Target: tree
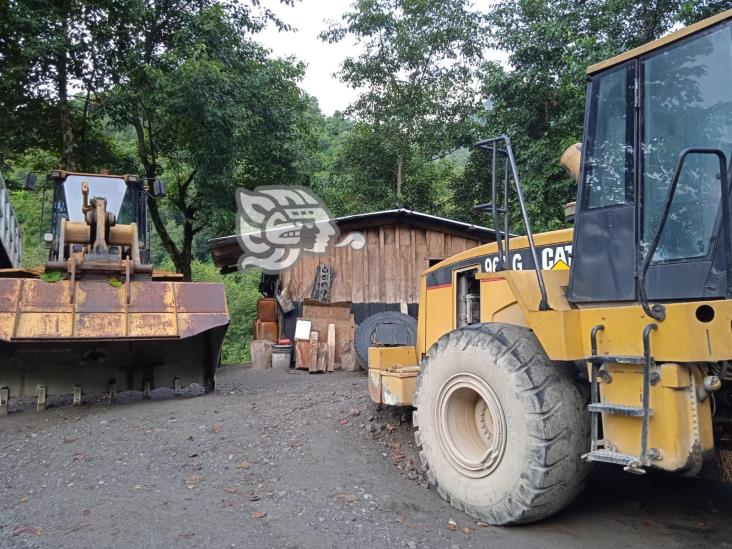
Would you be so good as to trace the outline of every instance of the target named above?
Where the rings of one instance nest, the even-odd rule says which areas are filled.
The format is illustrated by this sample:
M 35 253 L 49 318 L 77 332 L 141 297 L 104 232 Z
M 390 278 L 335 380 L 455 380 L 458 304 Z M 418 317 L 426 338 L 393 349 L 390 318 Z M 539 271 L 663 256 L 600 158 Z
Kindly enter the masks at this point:
M 496 62 L 486 64 L 484 91 L 490 106 L 486 116 L 484 132 L 488 135 L 507 133 L 512 137 L 520 173 L 535 230 L 550 230 L 564 226 L 563 205 L 575 198 L 576 186 L 559 165 L 559 158 L 565 149 L 582 138 L 585 87 L 587 66 L 659 37 L 673 26 L 683 4 L 682 0 L 658 0 L 650 2 L 635 2 L 627 0 L 600 0 L 547 2 L 535 0 L 498 0 L 489 16 L 490 36 L 495 47 L 508 53 L 508 68 Z M 469 168 L 453 190 L 459 217 L 475 219 L 469 203 L 460 200 L 459 193 L 466 187 L 476 194 L 482 191 L 480 202 L 488 202 L 488 173 L 477 168 L 486 165 L 479 152 L 475 152 Z M 520 224 L 514 223 L 514 229 L 520 231 Z
M 153 226 L 177 269 L 189 280 L 195 237 L 207 231 L 232 231 L 234 224 L 234 187 L 272 183 L 303 183 L 311 150 L 317 146 L 305 115 L 306 101 L 296 86 L 304 68 L 293 62 L 267 58 L 269 53 L 247 37 L 271 21 L 281 29 L 288 28 L 256 0 L 30 0 L 3 4 L 0 8 L 0 93 L 0 118 L 6 125 L 0 150 L 4 164 L 27 164 L 20 153 L 31 146 L 50 152 L 64 168 L 88 171 L 107 169 L 136 172 L 141 165 L 149 183 L 162 175 L 170 185 L 167 200 L 148 200 Z
M 726 10 L 732 9 L 732 1 L 728 0 L 687 0 L 684 4 L 681 10 L 681 20 L 686 24 L 691 24 L 705 18 L 713 16 Z
M 208 228 L 232 231 L 235 208 L 234 189 L 238 186 L 279 183 L 300 183 L 297 162 L 301 149 L 308 146 L 308 128 L 304 115 L 308 103 L 296 86 L 304 68 L 288 61 L 268 59 L 266 50 L 244 37 L 246 32 L 256 30 L 262 24 L 239 10 L 240 4 L 211 3 L 204 8 L 182 1 L 162 4 L 160 10 L 149 8 L 140 16 L 144 24 L 143 40 L 130 53 L 126 61 L 126 82 L 117 86 L 107 99 L 109 111 L 119 124 L 131 124 L 135 130 L 139 158 L 149 183 L 162 175 L 168 184 L 168 197 L 164 204 L 173 210 L 172 221 L 182 224 L 182 239 L 177 242 L 161 204 L 150 196 L 148 204 L 152 222 L 177 271 L 190 280 L 195 236 Z
M 398 144 L 388 141 L 371 126 L 364 123 L 357 123 L 333 152 L 327 175 L 318 181 L 315 188 L 335 215 L 341 215 L 361 213 L 365 210 L 380 210 L 393 208 L 395 203 L 403 204 L 413 209 L 438 215 L 444 214 L 446 210 L 447 183 L 456 177 L 456 168 L 452 161 L 445 159 L 435 160 L 421 157 L 415 149 L 410 149 L 402 158 L 404 169 L 403 181 L 404 185 L 401 199 L 397 200 L 396 189 L 393 183 L 394 167 L 400 154 Z
M 85 145 L 94 123 L 92 106 L 94 94 L 109 88 L 114 82 L 119 70 L 118 61 L 129 46 L 134 31 L 127 14 L 132 7 L 133 0 L 31 0 L 22 2 L 5 2 L 0 10 L 0 109 L 8 127 L 8 134 L 16 147 L 42 144 L 59 149 L 61 167 L 68 169 L 87 169 L 94 159 Z M 79 91 L 80 99 L 75 100 L 73 91 Z
M 389 144 L 393 154 L 388 169 L 394 182 L 396 203 L 401 204 L 405 198 L 404 184 L 408 176 L 408 158 L 415 157 L 430 159 L 441 157 L 473 140 L 474 116 L 480 109 L 478 89 L 478 69 L 485 45 L 482 13 L 474 10 L 468 0 L 357 0 L 353 6 L 353 11 L 346 13 L 341 24 L 334 24 L 320 36 L 326 41 L 338 42 L 348 35 L 354 36 L 364 51 L 357 57 L 348 57 L 343 64 L 339 77 L 353 87 L 365 90 L 349 111 L 371 127 L 381 140 Z

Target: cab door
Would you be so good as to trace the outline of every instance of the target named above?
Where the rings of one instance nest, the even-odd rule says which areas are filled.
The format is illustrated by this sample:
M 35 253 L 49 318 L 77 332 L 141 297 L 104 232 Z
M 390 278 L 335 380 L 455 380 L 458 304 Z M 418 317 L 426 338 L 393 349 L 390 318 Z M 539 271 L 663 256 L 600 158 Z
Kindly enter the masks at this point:
M 569 300 L 575 303 L 629 301 L 636 299 L 635 271 L 637 255 L 635 178 L 636 170 L 634 151 L 637 131 L 636 61 L 631 61 L 594 77 L 588 87 L 583 154 L 583 169 L 578 198 L 578 213 L 576 217 L 573 249 L 574 253 L 569 293 Z
M 700 148 L 723 151 L 728 163 L 732 158 L 732 26 L 726 22 L 640 58 L 639 67 L 641 110 L 638 162 L 642 213 L 639 221 L 641 254 L 647 248 L 658 230 L 673 173 L 680 153 L 687 148 Z M 670 300 L 724 297 L 727 289 L 725 254 L 725 240 L 731 236 L 721 230 L 721 203 L 730 197 L 722 197 L 719 159 L 714 155 L 692 154 L 685 159 L 671 207 L 647 276 L 646 286 L 649 299 Z

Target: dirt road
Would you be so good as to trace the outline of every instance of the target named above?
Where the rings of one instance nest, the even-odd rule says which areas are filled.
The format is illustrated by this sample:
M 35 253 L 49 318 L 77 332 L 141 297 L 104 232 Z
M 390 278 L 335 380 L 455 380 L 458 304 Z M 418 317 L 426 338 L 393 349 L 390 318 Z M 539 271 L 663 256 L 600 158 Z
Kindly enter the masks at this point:
M 406 414 L 376 410 L 366 395 L 366 377 L 354 374 L 316 375 L 247 369 L 234 365 L 223 369 L 218 380 L 219 391 L 211 395 L 174 399 L 166 394 L 144 402 L 135 397 L 113 405 L 100 401 L 76 409 L 64 404 L 38 415 L 29 407 L 0 420 L 0 547 L 434 547 L 613 547 L 732 547 L 732 486 L 654 475 L 634 478 L 610 468 L 597 468 L 590 487 L 571 508 L 540 524 L 509 528 L 485 527 L 451 508 L 426 484 L 414 465 L 416 457 Z M 452 518 L 457 529 L 447 527 Z

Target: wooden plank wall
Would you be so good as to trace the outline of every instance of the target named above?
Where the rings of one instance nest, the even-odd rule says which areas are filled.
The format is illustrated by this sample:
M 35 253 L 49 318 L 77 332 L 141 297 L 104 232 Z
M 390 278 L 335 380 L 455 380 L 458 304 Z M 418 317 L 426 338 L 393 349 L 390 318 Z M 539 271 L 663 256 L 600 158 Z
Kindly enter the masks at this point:
M 296 302 L 310 296 L 317 266 L 321 262 L 335 267 L 336 274 L 331 293 L 331 302 L 349 301 L 355 303 L 417 303 L 419 299 L 419 276 L 429 265 L 429 259 L 445 258 L 481 244 L 477 241 L 436 231 L 399 224 L 389 224 L 360 231 L 365 235 L 366 245 L 359 251 L 349 247 L 339 248 L 332 247 L 327 255 L 304 255 L 294 267 L 282 275 L 283 284 L 289 287 L 289 296 Z

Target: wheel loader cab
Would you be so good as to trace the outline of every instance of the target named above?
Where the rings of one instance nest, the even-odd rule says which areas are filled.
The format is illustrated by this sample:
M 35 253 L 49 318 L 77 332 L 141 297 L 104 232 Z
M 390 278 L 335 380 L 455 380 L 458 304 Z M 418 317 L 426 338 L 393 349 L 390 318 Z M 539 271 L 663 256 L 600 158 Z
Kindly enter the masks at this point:
M 90 201 L 97 197 L 106 199 L 106 213 L 114 215 L 114 225 L 128 225 L 135 224 L 141 263 L 149 263 L 149 237 L 146 202 L 147 194 L 144 182 L 137 175 L 112 175 L 71 173 L 57 170 L 52 172 L 50 178 L 53 185 L 53 205 L 51 215 L 51 231 L 49 261 L 68 259 L 70 250 L 66 247 L 63 258 L 59 247 L 61 240 L 61 229 L 63 220 L 75 223 L 85 223 Z
M 722 179 L 732 155 L 732 22 L 728 20 L 646 53 L 636 51 L 589 69 L 581 179 L 578 195 L 574 242 L 575 256 L 568 293 L 570 301 L 577 304 L 644 300 L 644 292 L 649 300 L 687 300 L 729 297 L 729 222 L 725 220 L 722 194 L 729 184 Z M 672 196 L 669 192 L 675 174 L 678 179 Z M 657 242 L 652 258 L 648 257 L 655 238 Z M 647 260 L 647 273 L 641 276 Z

